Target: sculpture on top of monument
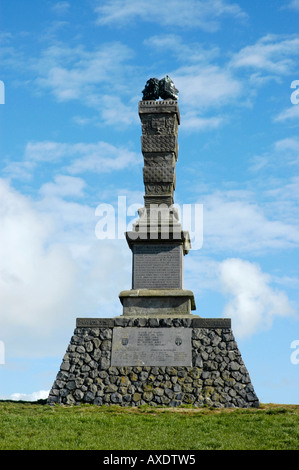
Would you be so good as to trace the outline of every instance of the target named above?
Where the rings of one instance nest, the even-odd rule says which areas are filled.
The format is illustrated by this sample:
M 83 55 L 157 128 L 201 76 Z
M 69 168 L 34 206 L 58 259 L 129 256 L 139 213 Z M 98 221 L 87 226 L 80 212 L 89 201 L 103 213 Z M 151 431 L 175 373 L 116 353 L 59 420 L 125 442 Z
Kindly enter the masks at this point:
M 159 81 L 157 78 L 150 78 L 146 83 L 144 90 L 142 91 L 143 95 L 143 100 L 155 100 L 160 97 L 164 100 L 168 99 L 177 100 L 179 91 L 176 88 L 173 82 L 170 77 L 167 75 Z
M 168 75 L 165 75 L 167 76 L 160 80 L 159 85 L 159 89 L 160 97 L 163 99 L 170 99 L 177 100 L 178 98 L 178 92 L 179 92 L 175 87 L 173 82 Z
M 143 100 L 155 100 L 159 98 L 159 80 L 156 78 L 150 78 L 146 83 L 145 87 L 142 93 L 143 93 Z

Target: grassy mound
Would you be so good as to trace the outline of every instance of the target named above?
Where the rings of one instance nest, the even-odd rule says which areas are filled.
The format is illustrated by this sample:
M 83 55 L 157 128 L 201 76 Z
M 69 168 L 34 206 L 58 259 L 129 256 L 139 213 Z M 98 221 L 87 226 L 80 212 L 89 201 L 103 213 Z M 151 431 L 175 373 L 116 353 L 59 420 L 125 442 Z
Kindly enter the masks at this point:
M 265 404 L 257 409 L 217 409 L 184 407 L 174 408 L 158 408 L 143 406 L 137 408 L 112 406 L 101 406 L 87 405 L 68 407 L 59 405 L 50 406 L 41 401 L 35 403 L 0 401 L 0 450 L 195 450 L 299 450 L 299 405 L 285 405 Z

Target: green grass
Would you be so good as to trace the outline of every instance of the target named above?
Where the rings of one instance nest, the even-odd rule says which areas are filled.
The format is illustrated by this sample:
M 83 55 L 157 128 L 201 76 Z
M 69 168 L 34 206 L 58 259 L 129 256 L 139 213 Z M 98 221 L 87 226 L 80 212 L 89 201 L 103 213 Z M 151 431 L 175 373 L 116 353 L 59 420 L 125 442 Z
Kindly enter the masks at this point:
M 88 405 L 69 407 L 59 406 L 50 406 L 38 403 L 0 402 L 0 450 L 299 450 L 299 405 L 263 405 L 258 409 L 216 409 L 184 407 L 175 409 L 146 407 L 132 408 L 122 408 L 117 406 L 103 407 Z

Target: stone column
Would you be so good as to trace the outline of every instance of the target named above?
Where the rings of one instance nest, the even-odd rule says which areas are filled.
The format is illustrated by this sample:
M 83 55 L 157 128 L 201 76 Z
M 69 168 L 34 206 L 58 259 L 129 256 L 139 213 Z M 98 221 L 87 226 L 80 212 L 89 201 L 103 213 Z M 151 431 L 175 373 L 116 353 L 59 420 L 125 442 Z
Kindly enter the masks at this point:
M 188 232 L 183 230 L 179 219 L 177 210 L 173 207 L 176 181 L 175 168 L 178 157 L 178 127 L 180 123 L 180 114 L 177 101 L 172 99 L 158 100 L 143 100 L 139 102 L 139 114 L 142 127 L 141 148 L 144 159 L 143 178 L 145 190 L 144 201 L 144 207 L 139 210 L 139 219 L 133 226 L 133 230 L 126 233 L 127 242 L 132 251 L 132 290 L 120 292 L 120 299 L 123 305 L 123 315 L 152 315 L 181 316 L 190 315 L 191 310 L 195 310 L 195 303 L 193 293 L 183 288 L 183 258 L 189 251 L 191 246 Z

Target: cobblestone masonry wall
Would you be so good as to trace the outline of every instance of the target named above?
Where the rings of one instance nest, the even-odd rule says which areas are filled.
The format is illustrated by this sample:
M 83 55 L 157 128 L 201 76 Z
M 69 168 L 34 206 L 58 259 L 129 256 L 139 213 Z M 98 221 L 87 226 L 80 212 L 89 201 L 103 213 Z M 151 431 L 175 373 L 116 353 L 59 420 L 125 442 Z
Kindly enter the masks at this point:
M 217 407 L 258 407 L 259 403 L 233 334 L 231 328 L 203 327 L 192 327 L 192 319 L 171 319 L 143 318 L 136 319 L 120 318 L 119 321 L 111 319 L 115 326 L 154 327 L 160 328 L 181 327 L 192 328 L 192 367 L 110 367 L 113 327 L 77 327 L 75 330 L 48 398 L 49 405 L 57 403 L 71 405 L 86 403 L 101 405 L 117 404 L 124 406 L 137 406 L 145 404 L 171 407 L 189 404 L 199 407 L 206 405 Z

